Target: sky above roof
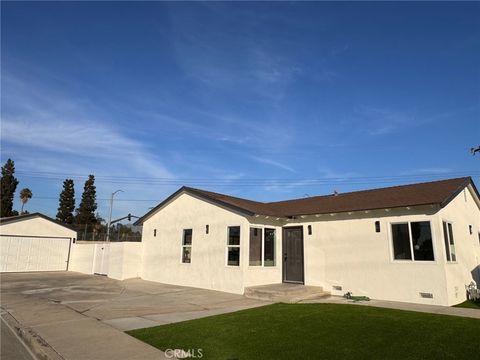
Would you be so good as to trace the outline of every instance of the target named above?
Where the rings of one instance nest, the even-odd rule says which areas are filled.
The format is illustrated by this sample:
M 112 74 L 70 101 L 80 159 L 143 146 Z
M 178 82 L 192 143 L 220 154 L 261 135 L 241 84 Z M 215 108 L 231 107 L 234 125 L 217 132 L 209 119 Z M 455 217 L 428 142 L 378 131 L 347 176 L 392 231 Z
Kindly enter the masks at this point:
M 480 156 L 470 156 L 469 149 L 480 144 L 480 3 L 410 2 L 401 3 L 385 2 L 220 3 L 110 2 L 2 2 L 1 27 L 1 161 L 15 159 L 19 189 L 29 186 L 34 196 L 25 209 L 55 216 L 58 205 L 58 196 L 65 178 L 75 179 L 77 206 L 87 174 L 96 174 L 100 216 L 107 217 L 109 194 L 118 189 L 125 191 L 116 195 L 114 217 L 132 213 L 141 215 L 183 184 L 261 201 L 272 201 L 300 197 L 468 175 L 480 183 Z

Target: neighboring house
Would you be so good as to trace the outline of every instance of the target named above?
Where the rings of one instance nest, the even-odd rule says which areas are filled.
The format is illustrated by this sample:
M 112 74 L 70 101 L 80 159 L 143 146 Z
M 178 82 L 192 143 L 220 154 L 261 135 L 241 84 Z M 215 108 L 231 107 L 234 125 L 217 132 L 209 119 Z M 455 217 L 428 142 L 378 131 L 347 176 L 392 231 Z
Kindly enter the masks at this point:
M 5 272 L 40 271 L 51 271 L 68 270 L 68 266 L 71 244 L 77 236 L 76 231 L 64 224 L 58 221 L 40 213 L 27 214 L 0 219 L 0 271 Z
M 357 295 L 366 295 L 372 298 L 407 302 L 452 305 L 465 300 L 465 286 L 475 278 L 480 285 L 480 203 L 479 194 L 470 177 L 440 181 L 276 202 L 262 203 L 184 186 L 136 222 L 143 225 L 141 275 L 143 279 L 166 283 L 204 288 L 243 294 L 246 287 L 285 282 L 319 286 L 337 296 L 349 291 Z

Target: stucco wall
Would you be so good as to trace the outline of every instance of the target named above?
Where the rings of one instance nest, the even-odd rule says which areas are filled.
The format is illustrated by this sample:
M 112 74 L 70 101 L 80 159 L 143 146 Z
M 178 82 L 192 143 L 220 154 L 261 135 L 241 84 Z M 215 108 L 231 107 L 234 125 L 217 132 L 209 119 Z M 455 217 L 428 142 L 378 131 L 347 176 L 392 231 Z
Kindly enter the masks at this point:
M 108 247 L 108 256 L 104 257 L 108 263 L 107 269 L 108 277 L 120 280 L 131 278 L 138 277 L 142 266 L 141 264 L 142 242 L 113 242 L 108 244 L 101 242 L 95 242 L 81 241 L 72 245 L 69 270 L 88 274 L 92 274 L 96 271 L 95 266 L 95 256 L 101 256 L 101 252 L 98 247 Z
M 305 284 L 320 286 L 337 295 L 342 295 L 347 291 L 377 299 L 432 304 L 446 304 L 447 300 L 443 260 L 440 255 L 442 250 L 441 235 L 438 231 L 438 221 L 434 208 L 427 207 L 422 209 L 418 208 L 385 211 L 381 210 L 367 213 L 340 214 L 306 218 L 294 223 L 304 225 Z M 390 232 L 391 222 L 430 221 L 433 240 L 435 261 L 422 261 L 394 260 Z M 420 297 L 420 292 L 433 293 L 433 300 Z M 381 232 L 375 232 L 375 223 L 380 220 Z M 312 225 L 312 235 L 308 235 L 306 226 Z M 339 292 L 334 289 L 334 285 L 343 287 Z
M 453 305 L 465 301 L 466 297 L 465 286 L 473 279 L 477 280 L 477 285 L 480 286 L 480 242 L 479 238 L 480 226 L 480 210 L 475 202 L 471 191 L 467 188 L 454 198 L 455 199 L 439 212 L 438 216 L 440 226 L 442 221 L 446 221 L 452 223 L 454 238 L 457 260 L 456 262 L 447 262 L 444 243 L 442 243 L 442 257 L 446 263 L 445 267 L 446 275 L 446 284 L 448 292 L 448 305 Z M 469 225 L 472 225 L 472 234 L 470 234 Z M 443 229 L 441 235 L 443 238 Z
M 143 250 L 143 258 L 142 279 L 165 283 L 219 290 L 235 293 L 243 293 L 243 269 L 248 261 L 247 255 L 248 222 L 245 217 L 199 199 L 191 195 L 183 193 L 159 210 L 151 217 L 145 221 L 142 234 Z M 226 266 L 227 226 L 241 226 L 240 240 L 241 248 L 240 261 L 242 266 Z M 181 262 L 181 253 L 182 235 L 184 229 L 193 229 L 191 263 L 186 264 Z M 209 234 L 206 234 L 206 225 L 209 225 Z M 154 229 L 158 230 L 155 238 Z
M 40 217 L 33 217 L 35 218 L 23 219 L 5 224 L 0 224 L 0 234 L 5 235 L 35 236 L 58 237 L 76 238 L 77 234 L 75 231 Z
M 88 274 L 93 274 L 93 267 L 95 248 L 95 244 L 88 242 L 81 242 L 77 241 L 76 243 L 72 244 L 70 255 L 69 271 L 73 271 Z
M 142 243 L 138 242 L 122 242 L 118 243 L 109 243 L 109 254 L 108 277 L 120 280 L 131 278 L 139 277 L 141 268 L 141 259 Z

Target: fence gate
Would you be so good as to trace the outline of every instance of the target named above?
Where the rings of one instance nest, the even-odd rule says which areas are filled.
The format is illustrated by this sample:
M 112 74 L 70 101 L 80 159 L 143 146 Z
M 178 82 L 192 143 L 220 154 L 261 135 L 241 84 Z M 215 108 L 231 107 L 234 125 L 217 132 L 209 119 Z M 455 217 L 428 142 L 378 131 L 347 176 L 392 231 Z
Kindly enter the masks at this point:
M 94 269 L 94 274 L 103 275 L 108 275 L 109 252 L 109 243 L 105 242 L 105 243 L 96 244 L 95 246 Z
M 2 272 L 20 272 L 43 271 L 63 271 L 68 270 L 68 265 L 71 242 L 71 238 L 63 237 L 24 236 L 11 235 L 0 235 L 0 257 L 1 261 L 0 268 Z

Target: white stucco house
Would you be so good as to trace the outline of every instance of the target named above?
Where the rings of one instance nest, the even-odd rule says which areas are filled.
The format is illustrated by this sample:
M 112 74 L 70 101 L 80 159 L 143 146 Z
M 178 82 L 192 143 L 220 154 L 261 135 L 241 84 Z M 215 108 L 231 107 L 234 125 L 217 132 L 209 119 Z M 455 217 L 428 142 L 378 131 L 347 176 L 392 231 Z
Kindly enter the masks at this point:
M 71 247 L 77 236 L 77 232 L 67 225 L 40 213 L 27 214 L 0 219 L 0 271 L 5 272 L 46 271 L 64 271 L 69 269 L 69 263 Z
M 465 286 L 474 279 L 480 284 L 480 196 L 470 177 L 439 181 L 275 202 L 263 203 L 187 187 L 181 188 L 138 220 L 136 224 L 144 224 L 138 272 L 143 279 L 165 283 L 211 289 L 242 294 L 247 287 L 285 282 L 319 286 L 336 295 L 342 295 L 347 291 L 377 299 L 444 305 L 451 305 L 465 301 Z
M 1 271 L 40 271 L 65 270 L 104 275 L 120 280 L 137 277 L 152 281 L 243 294 L 247 288 L 283 282 L 321 287 L 334 295 L 342 295 L 347 292 L 385 300 L 444 305 L 453 305 L 466 300 L 465 286 L 473 280 L 480 284 L 480 196 L 471 178 L 461 178 L 276 202 L 264 203 L 198 189 L 182 187 L 138 220 L 136 225 L 143 225 L 142 242 L 129 243 L 75 242 L 76 232 L 67 226 L 39 213 L 0 219 Z

